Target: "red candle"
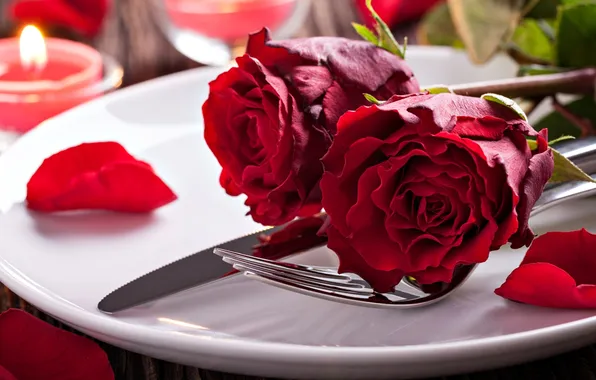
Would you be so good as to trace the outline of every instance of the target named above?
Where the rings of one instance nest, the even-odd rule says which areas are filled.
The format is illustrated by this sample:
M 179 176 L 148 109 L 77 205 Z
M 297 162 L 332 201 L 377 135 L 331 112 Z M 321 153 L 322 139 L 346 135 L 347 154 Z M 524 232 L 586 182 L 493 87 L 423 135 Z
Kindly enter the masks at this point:
M 103 65 L 101 53 L 86 45 L 68 40 L 52 38 L 44 38 L 36 27 L 28 26 L 22 32 L 20 38 L 0 39 L 0 129 L 20 134 L 34 127 L 45 120 L 92 98 L 98 95 L 96 91 L 88 91 L 92 87 L 102 80 Z
M 168 14 L 172 23 L 178 28 L 193 30 L 200 34 L 210 37 L 230 41 L 244 38 L 250 33 L 256 32 L 265 26 L 273 30 L 281 26 L 291 15 L 298 0 L 163 0 Z

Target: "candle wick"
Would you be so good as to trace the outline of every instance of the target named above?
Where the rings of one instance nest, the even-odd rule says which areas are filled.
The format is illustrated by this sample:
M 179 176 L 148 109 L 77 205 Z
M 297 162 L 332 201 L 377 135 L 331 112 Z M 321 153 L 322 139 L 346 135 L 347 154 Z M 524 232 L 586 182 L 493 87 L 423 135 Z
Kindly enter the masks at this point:
M 28 76 L 32 79 L 36 79 L 40 77 L 42 72 L 46 65 L 45 62 L 42 62 L 35 60 L 27 62 L 23 65 L 23 67 Z

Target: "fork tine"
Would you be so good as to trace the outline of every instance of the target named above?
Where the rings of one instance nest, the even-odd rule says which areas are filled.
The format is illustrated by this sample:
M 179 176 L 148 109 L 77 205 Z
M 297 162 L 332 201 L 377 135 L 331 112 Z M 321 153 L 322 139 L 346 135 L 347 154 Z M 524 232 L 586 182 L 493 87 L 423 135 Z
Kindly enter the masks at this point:
M 272 282 L 277 282 L 285 285 L 286 288 L 297 288 L 306 289 L 312 292 L 318 292 L 330 295 L 339 295 L 355 299 L 366 299 L 376 294 L 370 289 L 354 290 L 337 287 L 332 284 L 323 285 L 319 284 L 313 284 L 303 280 L 292 279 L 278 274 L 274 271 L 267 271 L 259 268 L 247 266 L 240 264 L 234 264 L 233 267 L 245 274 L 250 274 L 268 279 Z
M 346 283 L 352 281 L 352 278 L 348 275 L 335 273 L 333 272 L 298 264 L 279 262 L 240 253 L 219 248 L 215 248 L 214 253 L 221 257 L 227 257 L 244 261 L 244 262 L 259 263 L 270 267 L 274 267 L 278 270 L 308 277 L 341 283 Z
M 355 283 L 347 281 L 345 282 L 325 280 L 315 276 L 310 276 L 307 274 L 297 274 L 293 272 L 284 271 L 272 266 L 267 263 L 253 261 L 249 261 L 238 258 L 227 257 L 223 257 L 223 261 L 233 265 L 237 264 L 247 268 L 257 268 L 264 271 L 285 277 L 289 280 L 303 281 L 313 285 L 327 286 L 331 286 L 338 288 L 355 291 L 363 291 L 369 293 L 373 292 L 371 288 L 361 283 Z

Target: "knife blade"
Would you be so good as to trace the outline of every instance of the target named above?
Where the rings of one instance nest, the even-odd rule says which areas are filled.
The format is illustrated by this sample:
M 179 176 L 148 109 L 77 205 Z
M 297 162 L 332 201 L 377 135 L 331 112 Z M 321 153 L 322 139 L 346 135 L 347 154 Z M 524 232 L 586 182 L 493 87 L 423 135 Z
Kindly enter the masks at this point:
M 113 313 L 137 306 L 192 288 L 226 277 L 232 273 L 230 265 L 221 260 L 221 258 L 213 254 L 214 248 L 218 247 L 230 250 L 246 253 L 252 252 L 253 247 L 260 242 L 259 236 L 267 232 L 274 233 L 283 227 L 276 227 L 265 230 L 261 230 L 200 251 L 168 264 L 131 281 L 110 293 L 99 302 L 98 309 L 105 313 Z

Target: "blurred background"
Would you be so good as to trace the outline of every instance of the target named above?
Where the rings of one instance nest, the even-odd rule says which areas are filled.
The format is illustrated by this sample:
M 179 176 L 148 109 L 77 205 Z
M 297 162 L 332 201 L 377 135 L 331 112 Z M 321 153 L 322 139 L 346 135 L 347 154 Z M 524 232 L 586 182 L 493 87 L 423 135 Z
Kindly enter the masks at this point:
M 235 23 L 224 16 L 234 11 L 233 6 L 221 7 L 227 3 L 259 3 L 251 0 L 232 1 L 226 0 L 196 0 L 178 1 L 178 8 L 181 12 L 194 13 L 195 19 L 185 20 L 169 10 L 176 6 L 175 0 L 119 0 L 108 2 L 101 0 L 54 0 L 50 1 L 38 0 L 20 1 L 0 0 L 0 36 L 5 37 L 17 36 L 25 21 L 29 21 L 39 25 L 45 35 L 78 40 L 93 45 L 99 50 L 115 57 L 124 67 L 124 86 L 201 65 L 180 52 L 174 46 L 176 38 L 168 34 L 163 24 L 168 21 L 183 27 L 185 22 L 208 28 L 207 22 L 218 26 L 220 35 L 226 35 Z M 293 10 L 280 17 L 294 17 L 298 19 L 283 37 L 324 36 L 342 36 L 350 38 L 358 38 L 351 25 L 352 21 L 365 22 L 364 0 L 292 0 L 286 7 L 297 7 L 301 1 L 308 3 L 305 15 L 295 15 Z M 415 22 L 426 10 L 439 1 L 435 0 L 400 1 L 396 0 L 375 0 L 375 7 L 386 17 L 390 21 L 397 37 L 408 36 L 411 44 L 415 42 Z M 81 21 L 71 15 L 55 16 L 69 12 L 80 12 L 83 17 L 101 19 L 101 27 L 91 33 L 82 33 Z M 262 20 L 257 21 L 262 24 L 277 24 L 275 6 L 271 5 L 266 9 L 259 10 Z M 57 3 L 64 2 L 64 7 L 53 6 L 46 10 L 44 3 Z M 200 18 L 199 12 L 212 12 L 207 16 Z M 105 3 L 105 17 L 101 14 L 104 10 L 99 3 Z M 241 19 L 254 18 L 254 15 L 244 15 Z M 22 7 L 16 13 L 15 5 Z M 220 12 L 213 12 L 214 7 Z M 203 7 L 197 10 L 192 7 Z

